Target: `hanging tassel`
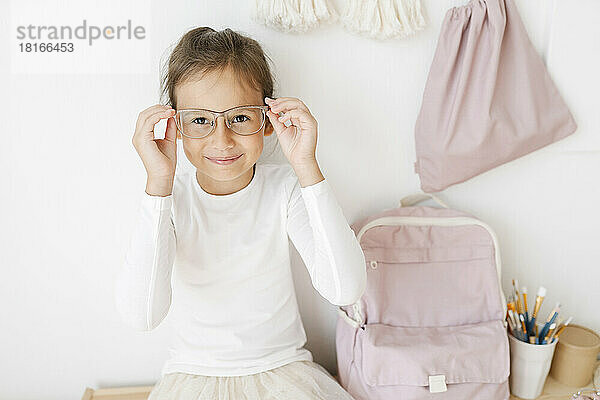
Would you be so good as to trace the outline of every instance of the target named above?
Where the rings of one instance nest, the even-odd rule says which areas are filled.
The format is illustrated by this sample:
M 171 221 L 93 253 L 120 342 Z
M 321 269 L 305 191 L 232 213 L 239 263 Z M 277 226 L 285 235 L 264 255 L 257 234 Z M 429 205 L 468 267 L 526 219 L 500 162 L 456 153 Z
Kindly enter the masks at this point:
M 334 9 L 329 3 L 330 0 L 255 0 L 255 9 L 254 20 L 262 24 L 275 29 L 286 32 L 305 32 L 316 27 L 321 23 L 326 22 L 335 22 L 338 17 Z
M 378 0 L 347 0 L 347 6 L 344 14 L 340 18 L 346 27 L 353 31 L 360 32 L 365 32 L 374 28 L 375 26 L 377 30 L 380 24 L 380 20 L 377 7 Z
M 366 36 L 382 40 L 394 37 L 400 38 L 413 35 L 427 25 L 423 16 L 420 0 L 347 0 L 344 12 L 340 17 L 341 21 L 347 29 Z

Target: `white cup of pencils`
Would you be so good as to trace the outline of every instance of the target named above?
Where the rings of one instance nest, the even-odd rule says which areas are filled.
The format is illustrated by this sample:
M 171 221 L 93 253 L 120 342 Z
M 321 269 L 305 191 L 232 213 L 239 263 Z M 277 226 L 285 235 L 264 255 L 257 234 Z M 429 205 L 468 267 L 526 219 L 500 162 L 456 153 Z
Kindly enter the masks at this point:
M 551 311 L 545 321 L 538 321 L 538 314 L 547 291 L 543 286 L 538 289 L 534 307 L 530 315 L 527 302 L 527 288 L 523 287 L 520 294 L 518 287 L 518 281 L 513 280 L 513 291 L 508 301 L 506 318 L 508 322 L 511 363 L 511 371 L 509 379 L 510 388 L 513 395 L 525 399 L 534 399 L 540 396 L 550 369 L 554 352 L 558 338 L 566 326 L 571 322 L 572 318 L 563 323 L 559 317 L 560 307 L 559 302 Z

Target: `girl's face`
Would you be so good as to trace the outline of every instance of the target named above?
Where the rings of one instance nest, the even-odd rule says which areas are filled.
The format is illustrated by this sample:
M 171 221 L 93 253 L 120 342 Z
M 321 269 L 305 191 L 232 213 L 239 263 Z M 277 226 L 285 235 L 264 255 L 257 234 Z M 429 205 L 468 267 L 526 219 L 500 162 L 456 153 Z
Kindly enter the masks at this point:
M 252 178 L 254 165 L 262 153 L 263 145 L 263 137 L 273 134 L 273 128 L 266 116 L 266 120 L 263 128 L 256 134 L 245 136 L 237 134 L 228 128 L 223 117 L 219 117 L 216 121 L 216 127 L 211 134 L 203 138 L 190 138 L 183 136 L 178 130 L 177 135 L 183 142 L 184 151 L 187 157 L 196 168 L 196 177 L 198 182 L 205 191 L 214 194 L 228 194 L 238 191 L 247 185 Z M 214 71 L 197 80 L 192 77 L 185 82 L 176 86 L 175 93 L 177 104 L 177 109 L 198 108 L 216 111 L 223 111 L 230 108 L 243 105 L 264 105 L 264 100 L 260 92 L 240 84 L 235 78 L 233 70 L 227 68 L 222 71 Z M 241 155 L 237 160 L 230 164 L 217 164 L 208 158 L 222 158 Z

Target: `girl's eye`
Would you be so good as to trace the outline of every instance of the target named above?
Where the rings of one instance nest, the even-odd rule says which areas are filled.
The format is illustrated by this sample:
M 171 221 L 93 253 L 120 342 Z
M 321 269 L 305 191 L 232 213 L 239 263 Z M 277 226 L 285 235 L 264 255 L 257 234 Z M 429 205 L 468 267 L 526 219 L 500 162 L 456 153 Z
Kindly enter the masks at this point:
M 232 120 L 232 122 L 236 123 L 240 123 L 245 122 L 251 119 L 248 116 L 240 114 L 241 115 L 236 115 Z
M 192 123 L 203 124 L 205 123 L 203 122 L 196 122 L 199 121 L 206 121 L 206 118 L 200 117 L 194 119 L 193 118 Z

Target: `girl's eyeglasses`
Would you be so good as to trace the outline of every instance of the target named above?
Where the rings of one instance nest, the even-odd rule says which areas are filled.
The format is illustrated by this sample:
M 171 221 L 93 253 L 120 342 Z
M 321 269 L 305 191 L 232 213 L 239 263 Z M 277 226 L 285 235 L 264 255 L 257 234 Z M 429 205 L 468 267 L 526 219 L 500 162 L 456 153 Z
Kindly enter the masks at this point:
M 227 127 L 237 134 L 245 136 L 254 134 L 260 131 L 264 126 L 266 119 L 266 112 L 269 108 L 268 104 L 259 106 L 238 106 L 221 112 L 217 112 L 205 109 L 182 109 L 177 111 L 174 117 L 177 128 L 182 135 L 191 138 L 202 138 L 211 134 L 214 130 L 216 126 L 216 121 L 219 116 L 224 116 Z

